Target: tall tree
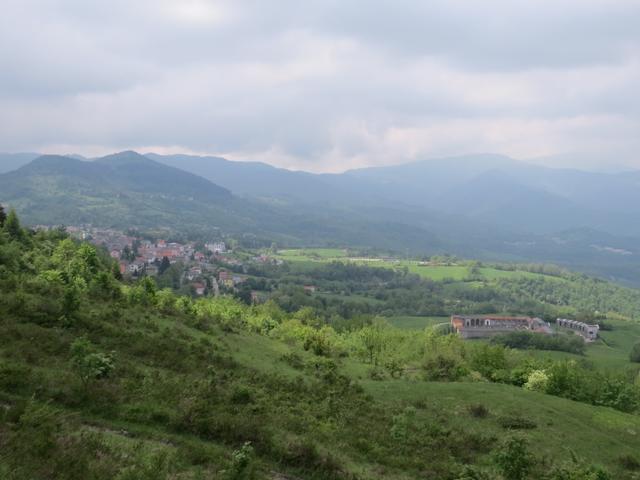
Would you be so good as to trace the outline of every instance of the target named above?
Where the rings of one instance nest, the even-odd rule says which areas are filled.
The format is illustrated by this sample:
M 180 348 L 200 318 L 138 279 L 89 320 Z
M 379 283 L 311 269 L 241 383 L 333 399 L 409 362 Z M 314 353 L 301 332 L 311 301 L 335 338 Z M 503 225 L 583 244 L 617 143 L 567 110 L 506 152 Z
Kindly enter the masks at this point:
M 6 220 L 7 216 L 4 210 L 4 208 L 0 203 L 0 228 L 2 228 Z
M 160 275 L 164 273 L 171 265 L 170 261 L 167 256 L 163 256 L 162 260 L 158 269 L 158 272 Z
M 21 239 L 23 236 L 23 231 L 20 224 L 18 217 L 14 209 L 11 209 L 4 222 L 3 228 L 10 238 L 17 240 Z

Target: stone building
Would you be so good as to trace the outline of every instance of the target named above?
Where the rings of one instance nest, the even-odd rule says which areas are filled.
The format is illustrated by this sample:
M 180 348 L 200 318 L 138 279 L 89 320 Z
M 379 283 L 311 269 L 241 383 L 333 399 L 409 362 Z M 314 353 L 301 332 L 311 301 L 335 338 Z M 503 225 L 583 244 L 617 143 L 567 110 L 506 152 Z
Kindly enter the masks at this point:
M 453 315 L 451 318 L 451 325 L 453 330 L 465 339 L 476 338 L 488 338 L 497 335 L 522 330 L 548 334 L 552 333 L 550 325 L 539 318 L 510 316 L 472 315 Z
M 599 325 L 595 324 L 588 324 L 576 320 L 557 318 L 556 321 L 557 326 L 561 328 L 565 328 L 569 329 L 582 336 L 586 341 L 591 342 L 596 340 L 598 336 L 599 329 Z

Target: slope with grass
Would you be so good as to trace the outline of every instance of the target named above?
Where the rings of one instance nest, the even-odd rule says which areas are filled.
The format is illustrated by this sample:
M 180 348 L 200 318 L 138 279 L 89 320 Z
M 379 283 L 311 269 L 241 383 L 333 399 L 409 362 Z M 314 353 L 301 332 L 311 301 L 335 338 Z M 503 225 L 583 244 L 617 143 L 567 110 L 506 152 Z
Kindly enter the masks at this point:
M 535 462 L 530 478 L 564 479 L 554 469 L 567 463 L 567 448 L 573 449 L 579 465 L 598 464 L 607 468 L 615 478 L 633 478 L 628 468 L 640 446 L 640 417 L 509 386 L 482 382 L 425 382 L 418 374 L 399 379 L 387 376 L 373 381 L 369 365 L 344 342 L 368 338 L 363 332 L 376 333 L 375 325 L 340 336 L 306 309 L 288 314 L 272 303 L 249 307 L 229 298 L 195 300 L 158 289 L 149 278 L 132 285 L 119 282 L 112 259 L 86 244 L 76 244 L 58 231 L 31 233 L 21 229 L 12 215 L 0 233 L 0 399 L 0 477 L 10 479 L 186 479 L 209 478 L 399 479 L 424 478 L 461 479 L 467 465 L 496 475 L 495 453 L 515 434 L 528 439 Z M 411 334 L 410 340 L 417 345 L 426 340 Z M 442 346 L 455 340 L 441 337 Z

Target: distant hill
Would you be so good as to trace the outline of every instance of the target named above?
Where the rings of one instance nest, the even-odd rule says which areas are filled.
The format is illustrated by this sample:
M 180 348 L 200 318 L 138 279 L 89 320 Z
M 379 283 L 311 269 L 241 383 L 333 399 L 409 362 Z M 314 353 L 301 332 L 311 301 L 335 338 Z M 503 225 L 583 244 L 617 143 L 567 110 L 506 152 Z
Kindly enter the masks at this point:
M 290 203 L 318 203 L 346 207 L 381 206 L 399 208 L 423 208 L 427 211 L 458 215 L 522 232 L 546 234 L 571 228 L 591 228 L 623 236 L 640 235 L 640 172 L 608 173 L 585 172 L 573 169 L 556 169 L 527 164 L 501 155 L 486 154 L 425 160 L 393 166 L 356 169 L 340 174 L 315 174 L 285 170 L 256 162 L 233 162 L 217 157 L 199 157 L 184 155 L 161 156 L 149 154 L 155 160 L 202 176 L 244 197 L 267 197 Z
M 334 204 L 352 204 L 359 203 L 357 194 L 351 190 L 350 185 L 337 185 L 328 177 L 300 171 L 293 171 L 275 167 L 261 162 L 249 162 L 231 161 L 220 157 L 180 155 L 159 155 L 151 153 L 145 155 L 166 165 L 186 170 L 227 188 L 237 195 L 245 197 L 262 198 L 272 198 L 287 202 L 315 203 L 320 202 Z
M 415 254 L 451 253 L 471 258 L 525 262 L 551 262 L 625 283 L 640 285 L 640 173 L 608 174 L 552 169 L 524 164 L 503 156 L 482 155 L 417 162 L 403 165 L 347 171 L 343 174 L 321 175 L 290 171 L 255 162 L 234 162 L 215 157 L 141 155 L 134 152 L 124 152 L 88 161 L 64 156 L 42 156 L 12 172 L 0 174 L 0 203 L 14 205 L 29 224 L 74 224 L 89 223 L 123 228 L 134 227 L 204 236 L 220 230 L 228 234 L 253 235 L 260 244 L 321 246 L 344 245 L 378 248 Z
M 56 224 L 90 223 L 107 225 L 154 226 L 161 227 L 174 224 L 176 215 L 187 222 L 197 220 L 203 223 L 217 217 L 213 214 L 223 210 L 226 204 L 232 203 L 233 197 L 229 191 L 197 176 L 181 170 L 165 166 L 133 152 L 124 152 L 98 159 L 90 162 L 68 157 L 52 155 L 41 156 L 17 170 L 0 175 L 0 197 L 2 202 L 17 207 L 29 223 Z
M 132 227 L 151 230 L 166 230 L 184 234 L 205 236 L 217 231 L 233 234 L 253 234 L 269 245 L 272 240 L 285 245 L 316 244 L 349 244 L 393 249 L 401 245 L 417 250 L 434 252 L 444 247 L 444 241 L 423 227 L 394 221 L 386 217 L 365 218 L 352 210 L 331 209 L 326 206 L 311 208 L 286 203 L 243 199 L 202 177 L 158 162 L 134 152 L 123 152 L 89 161 L 54 155 L 40 156 L 18 170 L 0 175 L 0 203 L 15 207 L 28 224 L 92 224 L 126 229 Z
M 500 155 L 476 155 L 429 160 L 388 167 L 372 168 L 350 171 L 336 178 L 341 185 L 352 183 L 364 193 L 375 189 L 387 196 L 390 201 L 400 201 L 441 211 L 469 216 L 487 222 L 499 224 L 524 232 L 544 234 L 569 228 L 592 228 L 623 236 L 640 235 L 640 172 L 608 173 L 585 172 L 573 169 L 556 169 L 527 164 Z

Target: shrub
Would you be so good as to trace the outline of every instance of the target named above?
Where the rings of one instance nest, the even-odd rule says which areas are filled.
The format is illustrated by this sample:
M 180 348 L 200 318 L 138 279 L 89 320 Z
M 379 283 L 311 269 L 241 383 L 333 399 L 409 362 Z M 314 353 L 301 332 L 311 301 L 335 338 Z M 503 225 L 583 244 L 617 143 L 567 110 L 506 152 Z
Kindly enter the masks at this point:
M 373 366 L 367 370 L 367 375 L 371 380 L 380 381 L 384 380 L 385 378 L 385 373 L 383 369 L 379 367 L 375 366 Z
M 96 379 L 107 378 L 115 368 L 114 360 L 112 355 L 98 352 L 96 348 L 90 341 L 83 337 L 75 340 L 71 346 L 71 362 L 74 369 L 84 384 L 91 380 Z
M 549 378 L 544 370 L 535 370 L 530 373 L 526 382 L 523 387 L 527 390 L 539 392 L 544 393 L 547 391 L 549 384 Z
M 90 434 L 78 435 L 69 429 L 74 424 L 73 417 L 63 415 L 47 405 L 39 404 L 32 399 L 15 405 L 6 413 L 5 418 L 9 428 L 4 436 L 1 455 L 2 459 L 10 468 L 12 475 L 7 477 L 16 479 L 29 478 L 54 478 L 64 480 L 80 478 L 112 478 L 113 475 L 100 475 L 97 467 L 91 468 L 91 463 L 101 454 L 104 447 L 96 437 Z
M 608 472 L 598 467 L 579 465 L 574 459 L 573 463 L 559 467 L 554 468 L 547 478 L 550 480 L 611 480 L 612 478 Z
M 468 370 L 459 358 L 453 354 L 436 353 L 438 354 L 427 356 L 423 364 L 426 379 L 432 381 L 456 381 L 468 374 Z
M 28 387 L 30 383 L 32 373 L 30 368 L 26 365 L 3 362 L 0 365 L 0 390 L 15 393 Z
M 640 363 L 640 342 L 638 342 L 634 344 L 630 353 L 630 360 L 631 362 Z
M 321 473 L 321 478 L 345 478 L 341 475 L 342 471 L 341 464 L 332 456 L 328 454 L 322 454 L 317 447 L 312 441 L 305 439 L 299 439 L 291 442 L 287 445 L 285 450 L 282 454 L 282 462 L 290 466 L 309 472 L 317 472 Z
M 505 352 L 505 348 L 501 345 L 479 344 L 481 345 L 476 345 L 472 352 L 470 364 L 470 367 L 474 370 L 481 373 L 486 379 L 493 379 L 496 373 L 506 368 L 507 364 Z
M 489 412 L 488 408 L 482 404 L 472 404 L 467 407 L 467 410 L 472 417 L 479 418 L 484 418 L 488 416 Z
M 281 360 L 283 361 L 293 368 L 297 370 L 301 370 L 304 366 L 304 362 L 301 356 L 297 353 L 292 351 L 281 356 Z
M 492 480 L 493 477 L 489 474 L 475 467 L 465 466 L 463 470 L 455 480 Z
M 630 454 L 622 455 L 616 460 L 622 467 L 627 470 L 640 470 L 640 462 L 637 458 Z
M 246 480 L 253 479 L 255 475 L 255 455 L 253 447 L 251 446 L 251 442 L 245 442 L 241 448 L 232 452 L 231 464 L 229 470 L 226 471 L 226 477 L 230 480 Z
M 252 392 L 250 388 L 244 385 L 237 385 L 232 391 L 230 399 L 233 404 L 238 405 L 243 405 L 247 404 L 252 403 L 253 399 Z
M 532 456 L 528 449 L 527 443 L 525 439 L 518 437 L 512 437 L 505 440 L 500 446 L 498 450 L 494 455 L 494 461 L 505 480 L 521 480 L 525 479 L 532 468 L 534 464 Z
M 536 428 L 537 424 L 533 421 L 520 416 L 513 415 L 511 416 L 506 416 L 498 418 L 498 423 L 502 428 L 515 430 L 532 429 Z
M 524 349 L 532 348 L 542 350 L 563 351 L 583 355 L 586 348 L 584 340 L 579 335 L 547 335 L 524 331 L 518 331 L 496 336 L 492 339 L 492 343 L 495 343 L 513 348 Z

